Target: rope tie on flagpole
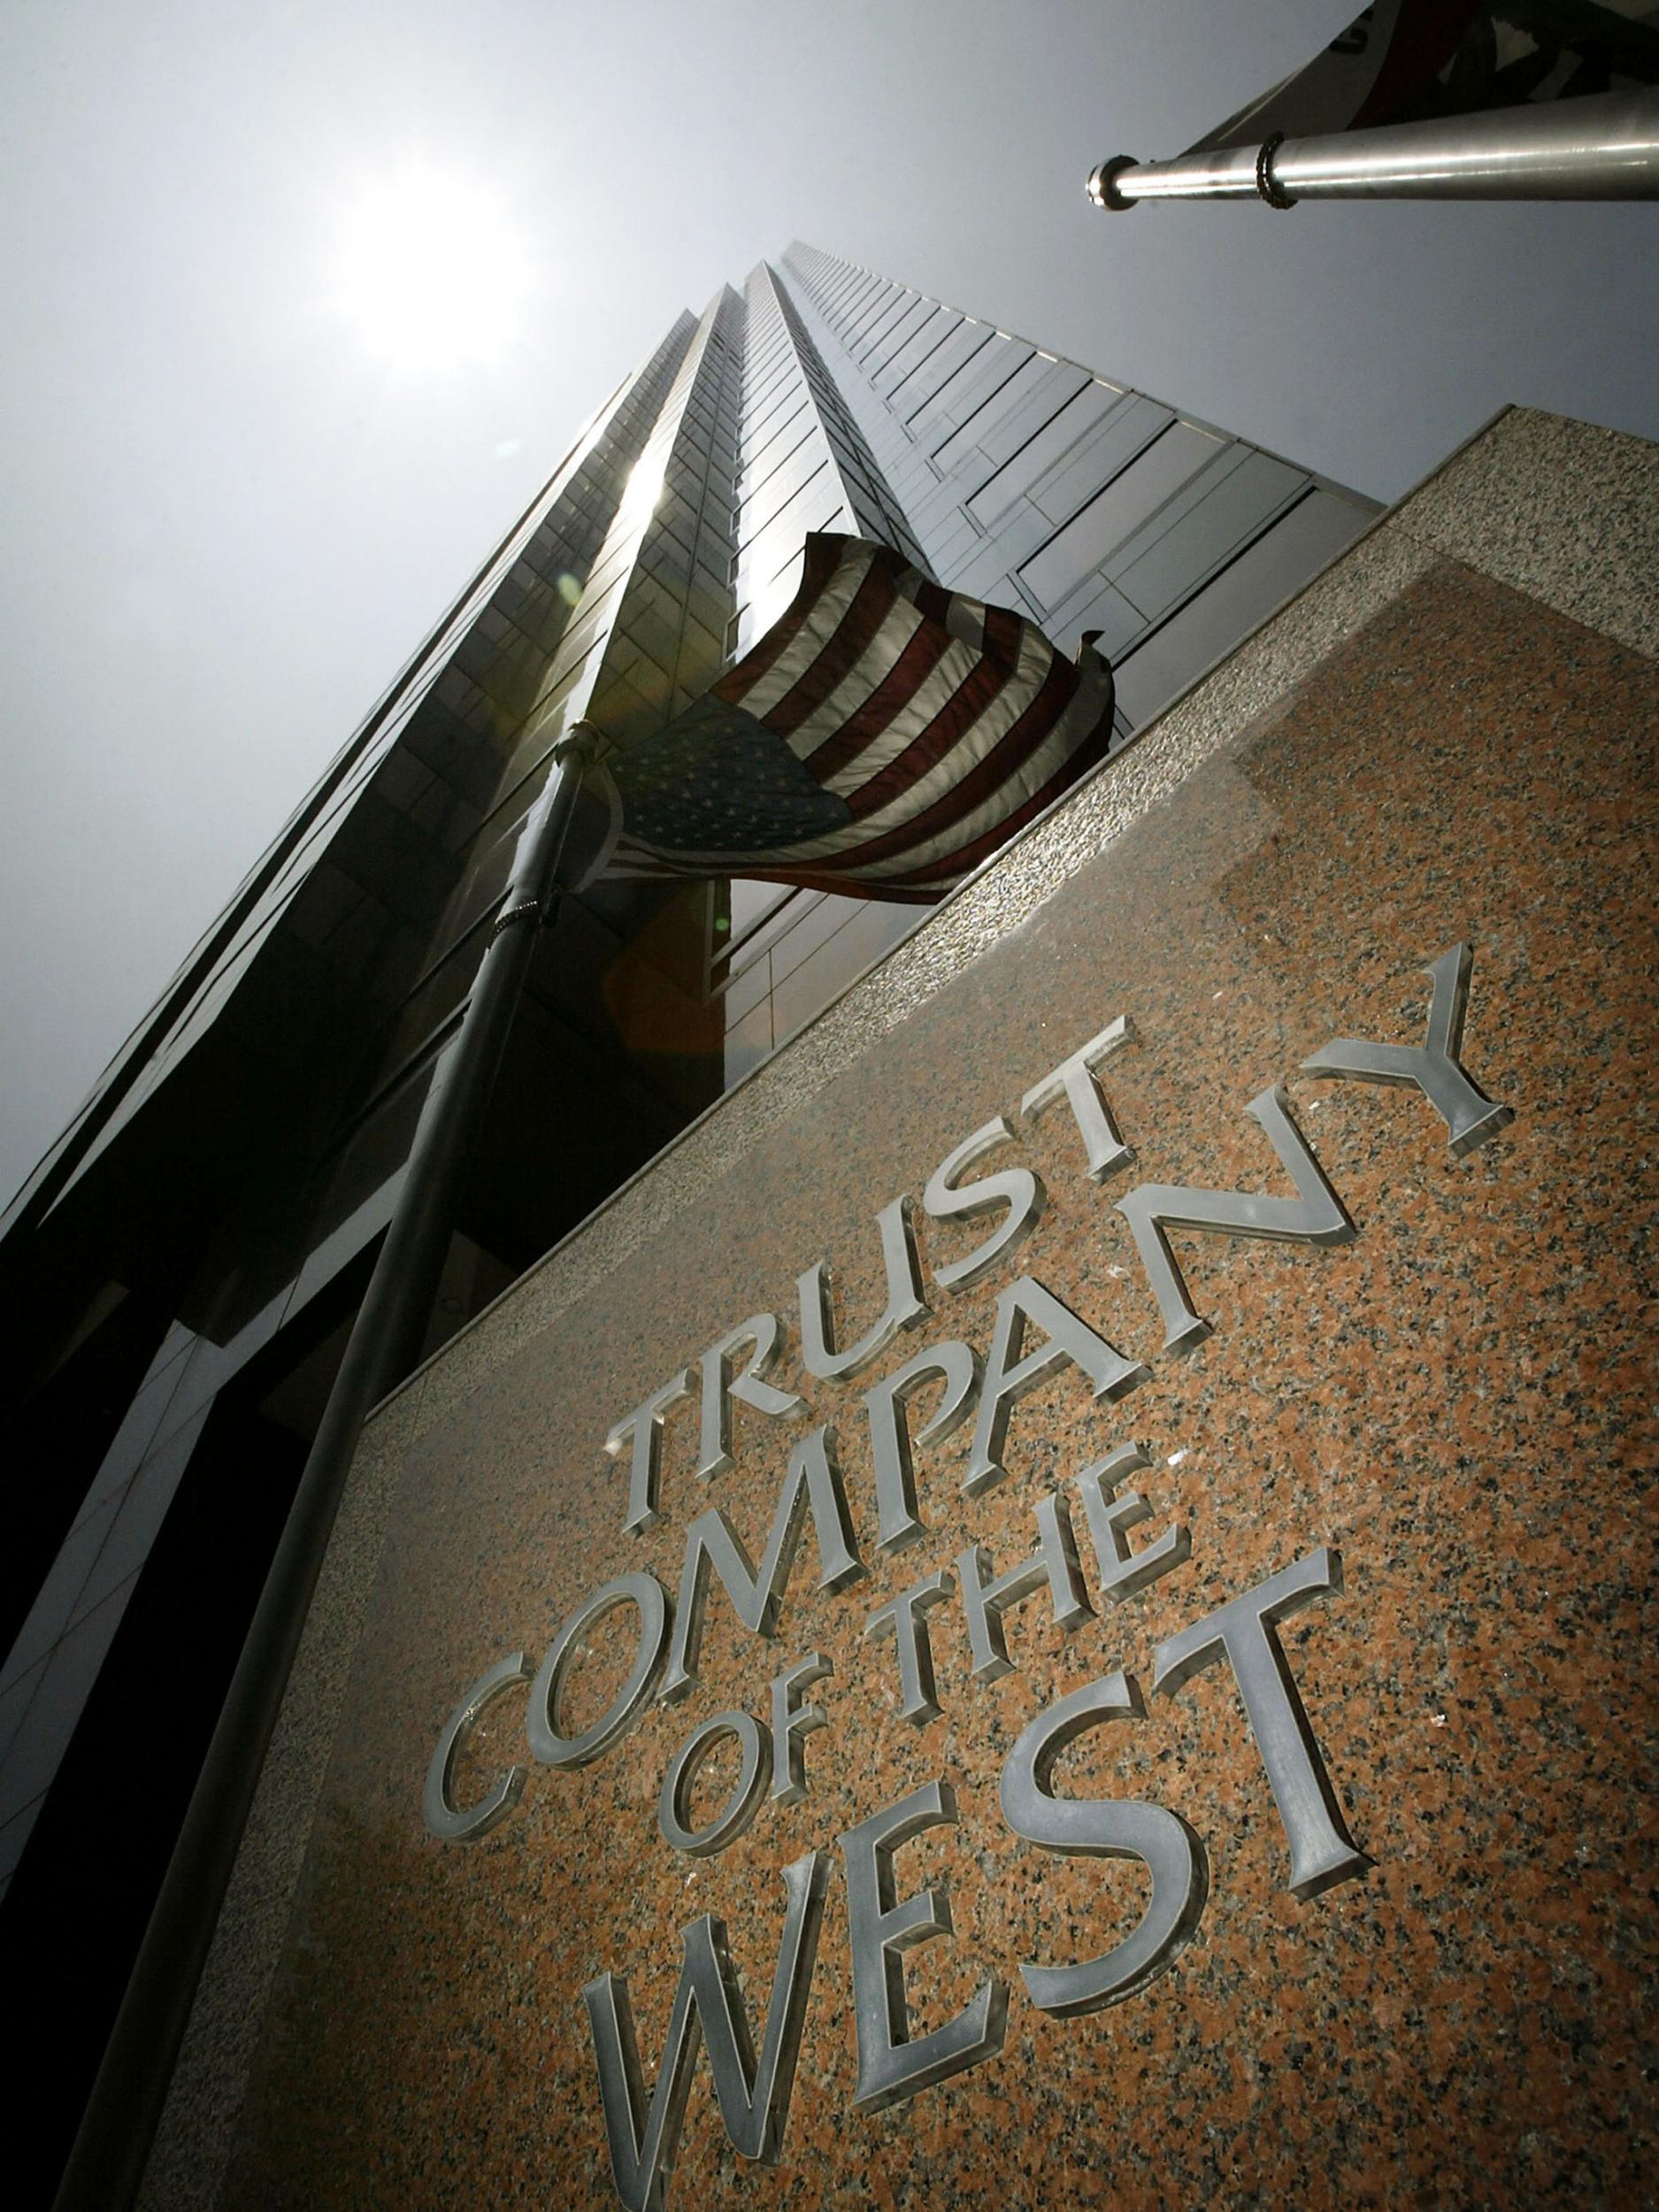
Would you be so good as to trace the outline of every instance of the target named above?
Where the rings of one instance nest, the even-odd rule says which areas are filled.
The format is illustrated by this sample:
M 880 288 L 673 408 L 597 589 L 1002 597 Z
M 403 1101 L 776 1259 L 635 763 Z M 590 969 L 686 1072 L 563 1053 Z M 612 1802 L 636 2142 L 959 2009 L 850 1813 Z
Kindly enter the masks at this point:
M 503 895 L 505 902 L 497 914 L 488 933 L 490 944 L 521 921 L 533 920 L 539 926 L 551 922 L 557 905 L 557 889 L 525 891 L 519 880 L 521 871 L 516 860 L 512 878 Z M 608 745 L 603 733 L 589 722 L 579 721 L 562 735 L 550 750 L 549 760 L 555 770 L 573 770 L 579 780 L 583 772 L 602 757 Z M 534 843 L 534 827 L 526 827 L 526 842 Z
M 1271 166 L 1273 156 L 1285 142 L 1286 134 L 1282 130 L 1274 132 L 1263 142 L 1256 157 L 1256 183 L 1258 195 L 1269 206 L 1280 211 L 1289 211 L 1296 205 L 1296 200 L 1284 189 L 1274 176 Z

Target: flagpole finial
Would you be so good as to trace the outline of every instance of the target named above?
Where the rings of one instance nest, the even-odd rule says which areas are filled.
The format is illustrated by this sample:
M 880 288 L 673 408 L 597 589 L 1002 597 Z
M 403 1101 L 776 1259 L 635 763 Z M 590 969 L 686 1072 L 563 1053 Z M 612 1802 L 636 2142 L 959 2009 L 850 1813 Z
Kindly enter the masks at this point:
M 1120 154 L 1099 164 L 1089 175 L 1087 187 L 1087 196 L 1095 204 L 1114 211 L 1130 211 L 1137 203 L 1122 196 L 1116 188 L 1116 179 L 1125 172 L 1141 166 L 1137 157 Z

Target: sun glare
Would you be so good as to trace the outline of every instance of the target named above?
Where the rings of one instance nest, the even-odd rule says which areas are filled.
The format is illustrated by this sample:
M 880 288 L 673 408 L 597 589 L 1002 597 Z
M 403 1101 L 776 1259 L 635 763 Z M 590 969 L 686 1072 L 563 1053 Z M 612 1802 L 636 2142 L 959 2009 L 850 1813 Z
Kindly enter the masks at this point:
M 495 196 L 452 174 L 419 167 L 367 188 L 345 211 L 339 261 L 340 303 L 369 349 L 409 368 L 429 370 L 495 360 L 519 334 L 531 280 L 528 258 L 512 229 L 509 212 Z

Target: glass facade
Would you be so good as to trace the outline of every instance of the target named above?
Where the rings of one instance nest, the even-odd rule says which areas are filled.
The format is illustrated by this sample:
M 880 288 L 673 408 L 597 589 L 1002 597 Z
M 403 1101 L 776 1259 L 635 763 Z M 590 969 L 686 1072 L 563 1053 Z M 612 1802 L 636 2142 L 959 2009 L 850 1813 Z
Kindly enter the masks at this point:
M 738 612 L 731 642 L 744 650 L 789 601 L 806 528 L 853 528 L 899 546 L 943 583 L 1031 616 L 1068 652 L 1089 632 L 1118 669 L 1119 742 L 1153 717 L 1353 540 L 1377 511 L 1371 503 L 1150 398 L 870 271 L 799 244 L 749 280 Z M 727 1079 L 742 1076 L 918 923 L 916 910 L 752 885 L 732 909 L 730 938 L 714 973 L 726 1015 Z M 781 547 L 772 544 L 773 518 L 795 517 Z
M 296 815 L 14 1204 L 0 1248 L 13 1373 L 6 1395 L 14 1496 L 0 1610 L 0 1958 L 38 1974 L 50 1932 L 98 1895 L 97 1965 L 65 1994 L 57 2093 L 72 2126 L 399 1180 L 432 1071 L 461 1018 L 521 828 L 567 724 L 586 717 L 624 746 L 647 740 L 766 630 L 793 595 L 807 532 L 837 528 L 889 541 L 943 583 L 1031 615 L 1068 651 L 1092 631 L 1118 667 L 1120 742 L 1338 553 L 1371 518 L 1370 503 L 1141 394 L 854 265 L 799 245 L 672 326 L 655 353 L 598 411 L 541 495 Z M 461 1213 L 430 1350 L 917 924 L 917 910 L 742 882 L 680 889 L 602 883 L 565 899 L 543 938 Z M 170 1716 L 165 1756 L 136 1747 L 125 1684 Z M 124 1838 L 118 1878 L 102 1863 L 118 1825 Z

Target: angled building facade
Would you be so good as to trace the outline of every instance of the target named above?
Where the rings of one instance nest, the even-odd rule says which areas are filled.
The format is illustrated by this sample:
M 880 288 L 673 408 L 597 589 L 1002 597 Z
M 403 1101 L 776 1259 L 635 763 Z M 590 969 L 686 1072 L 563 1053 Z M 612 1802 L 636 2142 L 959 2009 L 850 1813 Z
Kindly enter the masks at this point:
M 587 718 L 623 746 L 647 740 L 764 632 L 791 598 L 807 532 L 834 528 L 890 542 L 944 584 L 1030 615 L 1068 652 L 1091 631 L 1117 666 L 1120 739 L 1150 718 L 1347 546 L 1372 519 L 1371 503 L 1150 397 L 858 266 L 800 245 L 673 326 L 649 361 L 603 404 L 535 501 L 261 862 L 12 1207 L 0 1253 L 12 1373 L 4 1396 L 12 1479 L 0 1640 L 0 1954 L 55 2007 L 39 2099 L 42 2134 L 64 2151 L 399 1182 L 421 1103 L 464 1009 L 521 828 L 566 726 Z M 754 883 L 668 889 L 602 883 L 563 900 L 543 938 L 455 1233 L 430 1352 L 916 926 L 916 910 Z M 61 1973 L 64 1924 L 75 1927 L 73 1973 Z M 134 1695 L 165 1725 L 134 1729 Z

